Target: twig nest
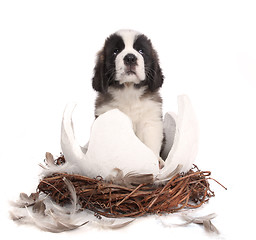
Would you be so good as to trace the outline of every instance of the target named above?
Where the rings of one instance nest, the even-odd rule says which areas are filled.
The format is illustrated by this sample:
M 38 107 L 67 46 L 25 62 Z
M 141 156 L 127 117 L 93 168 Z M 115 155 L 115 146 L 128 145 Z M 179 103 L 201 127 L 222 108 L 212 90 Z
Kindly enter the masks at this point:
M 103 114 L 96 119 L 93 124 L 89 141 L 86 147 L 80 147 L 75 138 L 72 120 L 72 115 L 75 105 L 68 105 L 64 112 L 62 123 L 61 145 L 67 164 L 77 167 L 77 173 L 93 178 L 99 176 L 106 179 L 113 174 L 113 170 L 118 169 L 125 175 L 130 173 L 147 174 L 151 174 L 156 182 L 169 180 L 175 173 L 186 172 L 191 169 L 196 156 L 198 144 L 198 130 L 196 118 L 188 96 L 183 95 L 178 97 L 178 114 L 170 113 L 166 113 L 164 121 L 164 130 L 166 142 L 162 157 L 165 161 L 165 165 L 163 169 L 159 169 L 158 158 L 149 148 L 140 141 L 134 133 L 132 123 L 128 116 L 117 109 L 111 110 Z
M 76 195 L 80 206 L 84 209 L 88 209 L 101 215 L 112 218 L 127 217 L 136 217 L 148 214 L 159 214 L 176 212 L 184 208 L 198 208 L 204 203 L 208 201 L 210 197 L 214 196 L 214 192 L 210 190 L 210 186 L 208 180 L 211 173 L 208 171 L 201 171 L 196 166 L 185 174 L 177 174 L 164 185 L 158 185 L 142 183 L 138 185 L 130 186 L 122 186 L 105 181 L 100 178 L 93 179 L 85 176 L 76 175 L 72 175 L 64 173 L 55 174 L 45 178 L 41 181 L 38 187 L 39 191 L 44 193 L 60 205 L 64 205 L 70 203 L 70 199 L 73 199 L 72 194 Z M 70 191 L 62 179 L 68 179 L 74 187 L 74 190 Z
M 44 178 L 41 180 L 37 188 L 37 192 L 29 195 L 21 193 L 18 201 L 12 203 L 14 208 L 10 213 L 11 218 L 15 221 L 26 224 L 32 224 L 45 231 L 56 232 L 61 232 L 75 229 L 88 223 L 97 221 L 100 226 L 111 228 L 118 228 L 123 227 L 133 221 L 137 217 L 149 214 L 161 214 L 177 212 L 184 208 L 189 209 L 193 209 L 198 208 L 215 195 L 211 190 L 207 179 L 212 179 L 209 171 L 201 171 L 195 166 L 185 174 L 177 174 L 170 179 L 167 183 L 158 185 L 148 183 L 142 178 L 142 183 L 134 184 L 127 186 L 113 183 L 112 181 L 106 181 L 99 177 L 95 178 L 90 178 L 85 176 L 60 172 Z M 210 214 L 201 218 L 187 217 L 186 222 L 182 226 L 192 223 L 203 224 L 207 231 L 218 232 L 210 220 L 216 215 Z M 47 167 L 52 167 L 61 168 L 65 160 L 63 155 L 54 160 L 53 156 L 47 152 L 45 162 Z M 102 217 L 115 218 L 114 222 L 111 220 L 110 224 L 105 225 Z M 85 211 L 82 219 L 80 213 L 86 209 L 91 210 L 91 212 Z M 124 222 L 115 223 L 118 219 Z M 92 211 L 96 218 L 92 218 Z M 125 179 L 129 182 L 130 178 Z M 128 220 L 124 219 L 128 216 Z

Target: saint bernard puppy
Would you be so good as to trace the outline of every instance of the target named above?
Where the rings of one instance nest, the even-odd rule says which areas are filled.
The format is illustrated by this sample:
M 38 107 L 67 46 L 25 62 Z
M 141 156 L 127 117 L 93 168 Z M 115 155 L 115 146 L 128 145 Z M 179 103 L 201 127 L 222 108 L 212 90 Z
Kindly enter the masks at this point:
M 156 154 L 160 158 L 160 153 L 163 142 L 162 102 L 159 92 L 159 90 L 163 83 L 164 77 L 160 67 L 157 53 L 154 49 L 149 39 L 144 35 L 138 32 L 131 30 L 121 30 L 107 37 L 103 49 L 98 53 L 92 83 L 93 87 L 98 93 L 95 105 L 95 115 L 96 117 L 112 109 L 116 108 L 128 115 L 132 121 L 134 131 L 138 138 Z

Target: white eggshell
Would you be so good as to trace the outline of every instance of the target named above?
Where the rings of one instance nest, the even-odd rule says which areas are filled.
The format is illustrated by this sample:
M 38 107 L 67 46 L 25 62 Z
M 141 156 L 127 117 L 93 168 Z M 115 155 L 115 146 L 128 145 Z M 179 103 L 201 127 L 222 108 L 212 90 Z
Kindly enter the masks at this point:
M 83 151 L 82 153 L 81 148 L 75 137 L 73 126 L 72 117 L 73 112 L 76 106 L 76 104 L 68 104 L 65 109 L 63 116 L 62 122 L 61 133 L 61 145 L 62 151 L 65 157 L 68 162 L 77 163 L 84 157 Z
M 178 96 L 178 113 L 176 123 L 176 129 L 173 143 L 170 151 L 166 159 L 164 168 L 160 170 L 160 172 L 157 178 L 162 180 L 168 176 L 171 172 L 175 171 L 175 169 L 179 167 L 179 172 L 186 172 L 191 169 L 196 157 L 198 148 L 199 136 L 198 126 L 196 117 L 191 103 L 189 98 L 185 95 Z
M 151 174 L 155 175 L 159 173 L 159 168 L 158 159 L 154 153 L 138 139 L 133 130 L 132 122 L 125 114 L 115 108 L 99 116 L 95 121 L 92 127 L 88 148 L 86 155 L 86 163 L 87 175 L 91 177 L 100 176 L 104 178 L 110 175 L 115 168 L 122 170 L 124 174 L 131 172 L 145 174 L 151 173 Z

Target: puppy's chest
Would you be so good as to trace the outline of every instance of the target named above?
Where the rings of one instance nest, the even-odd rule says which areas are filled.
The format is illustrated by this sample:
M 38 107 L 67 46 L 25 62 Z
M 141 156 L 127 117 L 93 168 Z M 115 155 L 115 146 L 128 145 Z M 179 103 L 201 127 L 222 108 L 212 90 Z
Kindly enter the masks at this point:
M 124 97 L 114 101 L 112 103 L 113 108 L 117 108 L 126 114 L 131 118 L 133 122 L 139 121 L 142 118 L 150 117 L 149 111 L 151 111 L 151 109 L 149 108 L 153 107 L 154 103 L 150 100 L 148 99 L 144 99 L 130 98 L 128 99 Z
M 160 118 L 161 114 L 161 104 L 155 101 L 149 96 L 143 96 L 143 90 L 137 89 L 126 89 L 122 91 L 110 91 L 112 99 L 104 104 L 104 102 L 100 107 L 96 108 L 96 113 L 101 114 L 109 110 L 116 108 L 128 115 L 134 123 L 138 122 L 144 119 Z

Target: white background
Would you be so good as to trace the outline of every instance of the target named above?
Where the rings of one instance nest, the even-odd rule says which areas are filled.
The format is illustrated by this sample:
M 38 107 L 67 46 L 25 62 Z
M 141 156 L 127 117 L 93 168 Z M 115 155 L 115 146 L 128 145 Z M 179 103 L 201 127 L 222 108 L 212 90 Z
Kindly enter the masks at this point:
M 0 206 L 1 236 L 40 239 L 67 239 L 74 238 L 94 239 L 111 237 L 122 239 L 153 239 L 157 238 L 202 239 L 214 238 L 219 239 L 232 239 L 244 236 L 248 239 L 255 239 L 254 223 L 255 209 L 255 155 L 256 117 L 255 110 L 256 94 L 256 8 L 252 1 L 227 1 L 223 0 L 207 1 L 141 1 L 100 0 L 86 1 L 0 1 L 0 158 L 1 164 L 0 185 L 1 201 Z M 18 226 L 8 219 L 8 200 L 17 198 L 19 192 L 24 191 L 28 193 L 35 191 L 38 181 L 39 168 L 37 164 L 43 161 L 45 152 L 49 151 L 56 155 L 60 153 L 60 127 L 63 109 L 68 102 L 77 102 L 78 106 L 74 115 L 76 133 L 81 145 L 87 141 L 94 116 L 94 100 L 96 95 L 91 86 L 91 81 L 96 54 L 103 45 L 105 38 L 110 34 L 122 28 L 129 28 L 138 30 L 149 36 L 158 52 L 165 77 L 165 82 L 161 91 L 164 102 L 164 111 L 177 111 L 176 98 L 180 93 L 189 95 L 198 117 L 200 128 L 200 146 L 196 163 L 202 170 L 212 170 L 212 176 L 229 188 L 227 192 L 216 184 L 211 184 L 217 196 L 206 206 L 219 215 L 213 222 L 222 234 L 218 236 L 209 236 L 198 226 L 179 228 L 169 228 L 162 225 L 157 217 L 153 216 L 140 219 L 124 229 L 114 231 L 84 226 L 76 231 L 59 234 L 46 233 L 32 227 Z

